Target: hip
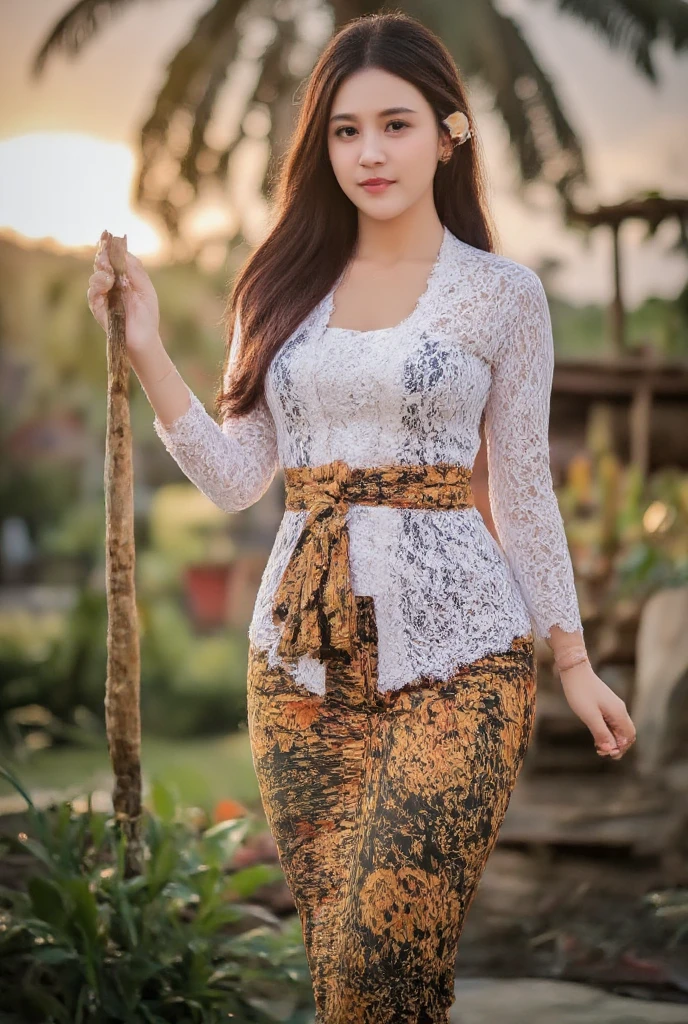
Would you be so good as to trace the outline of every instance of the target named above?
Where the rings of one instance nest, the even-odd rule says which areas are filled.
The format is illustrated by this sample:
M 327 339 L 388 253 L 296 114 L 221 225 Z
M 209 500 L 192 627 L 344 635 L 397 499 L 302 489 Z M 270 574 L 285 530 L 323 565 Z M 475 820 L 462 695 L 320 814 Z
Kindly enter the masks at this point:
M 464 743 L 470 733 L 475 741 L 497 740 L 510 748 L 517 761 L 523 758 L 534 722 L 537 677 L 533 633 L 514 636 L 505 650 L 492 652 L 455 668 L 447 679 L 422 673 L 400 687 L 380 691 L 378 684 L 379 651 L 374 599 L 368 595 L 357 595 L 357 641 L 352 656 L 329 659 L 324 668 L 325 682 L 324 693 L 310 692 L 296 679 L 289 664 L 270 665 L 267 651 L 250 642 L 246 694 L 253 742 L 260 732 L 266 742 L 271 737 L 287 747 L 307 742 L 313 750 L 319 739 L 329 744 L 336 734 L 343 743 L 348 737 L 355 741 L 383 720 L 392 727 L 403 725 L 421 738 L 433 735 L 447 746 Z
M 398 690 L 381 693 L 376 690 L 374 620 L 371 600 L 357 597 L 360 645 L 348 664 L 334 660 L 327 666 L 325 694 L 308 693 L 283 666 L 268 667 L 266 652 L 250 645 L 247 704 L 250 746 L 263 804 L 284 864 L 289 865 L 297 851 L 319 863 L 323 846 L 350 832 L 351 823 L 361 818 L 361 800 L 373 801 L 372 819 L 380 823 L 409 818 L 408 829 L 422 844 L 430 834 L 440 857 L 464 865 L 467 848 L 481 862 L 498 829 L 525 758 L 535 722 L 536 675 L 532 635 L 515 637 L 506 651 L 493 653 L 461 667 L 447 680 L 420 678 Z M 303 872 L 295 871 L 293 883 L 297 883 Z

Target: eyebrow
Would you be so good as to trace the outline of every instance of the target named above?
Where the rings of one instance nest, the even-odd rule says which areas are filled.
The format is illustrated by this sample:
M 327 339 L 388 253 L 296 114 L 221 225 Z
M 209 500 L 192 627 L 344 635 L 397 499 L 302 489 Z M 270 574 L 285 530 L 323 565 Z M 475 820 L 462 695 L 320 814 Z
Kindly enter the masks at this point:
M 414 109 L 400 106 L 383 109 L 379 112 L 378 116 L 388 116 L 393 114 L 408 113 L 418 113 Z M 329 121 L 332 122 L 342 120 L 355 120 L 357 115 L 349 113 L 341 113 L 332 116 Z

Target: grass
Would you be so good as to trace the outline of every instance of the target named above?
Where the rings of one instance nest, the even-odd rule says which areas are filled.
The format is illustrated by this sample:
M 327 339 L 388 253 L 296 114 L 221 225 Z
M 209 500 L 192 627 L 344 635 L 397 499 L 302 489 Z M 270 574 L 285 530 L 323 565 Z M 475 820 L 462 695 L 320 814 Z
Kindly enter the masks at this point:
M 247 731 L 244 729 L 226 736 L 185 740 L 172 740 L 143 736 L 141 757 L 145 792 L 152 778 L 159 777 L 169 786 L 176 789 L 183 804 L 202 807 L 211 813 L 218 800 L 232 798 L 253 809 L 260 811 L 260 797 L 252 761 Z M 92 748 L 62 747 L 34 751 L 26 760 L 18 761 L 5 756 L 3 760 L 29 789 L 32 794 L 42 789 L 68 791 L 77 786 L 84 794 L 93 789 L 112 790 L 112 776 L 107 747 L 104 739 L 102 746 Z M 15 794 L 14 788 L 0 779 L 0 799 Z

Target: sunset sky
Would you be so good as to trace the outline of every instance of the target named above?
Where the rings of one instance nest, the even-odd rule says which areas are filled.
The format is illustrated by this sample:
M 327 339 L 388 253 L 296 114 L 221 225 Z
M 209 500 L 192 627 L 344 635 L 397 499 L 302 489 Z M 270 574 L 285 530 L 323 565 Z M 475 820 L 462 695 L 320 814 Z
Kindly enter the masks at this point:
M 28 79 L 29 63 L 49 29 L 69 5 L 67 0 L 26 0 L 3 11 L 0 50 L 0 226 L 32 239 L 53 239 L 67 247 L 95 246 L 102 228 L 127 236 L 129 248 L 143 258 L 161 257 L 161 239 L 154 223 L 143 219 L 131 209 L 138 129 L 149 113 L 155 91 L 163 79 L 166 64 L 210 0 L 176 0 L 132 6 L 112 22 L 75 62 L 54 57 L 37 84 Z M 688 56 L 679 61 L 664 44 L 655 51 L 661 80 L 657 88 L 635 73 L 627 57 L 612 52 L 580 23 L 557 13 L 551 0 L 501 0 L 501 10 L 518 16 L 531 45 L 558 88 L 566 112 L 585 142 L 596 202 L 619 202 L 641 189 L 654 188 L 671 195 L 688 195 Z M 561 228 L 548 193 L 537 189 L 530 208 L 514 196 L 514 163 L 508 152 L 505 129 L 475 85 L 470 93 L 486 153 L 492 192 L 492 206 L 505 254 L 537 268 L 540 259 L 555 257 L 565 262 L 554 282 L 557 291 L 577 301 L 607 299 L 611 278 L 609 236 L 597 232 L 589 249 Z M 673 297 L 686 280 L 688 265 L 684 257 L 666 252 L 676 229 L 666 224 L 651 243 L 639 246 L 645 228 L 633 222 L 625 227 L 624 290 L 631 307 L 650 293 Z

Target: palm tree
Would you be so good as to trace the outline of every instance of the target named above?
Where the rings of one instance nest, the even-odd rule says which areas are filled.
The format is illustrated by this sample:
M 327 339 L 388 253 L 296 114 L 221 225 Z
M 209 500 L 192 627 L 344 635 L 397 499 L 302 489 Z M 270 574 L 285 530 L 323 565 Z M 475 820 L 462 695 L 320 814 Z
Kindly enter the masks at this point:
M 354 17 L 376 11 L 380 5 L 364 0 L 264 0 L 211 0 L 186 42 L 168 64 L 166 80 L 140 133 L 141 162 L 135 195 L 140 206 L 163 220 L 173 247 L 180 241 L 180 223 L 186 212 L 207 187 L 226 188 L 228 165 L 235 151 L 248 135 L 255 140 L 263 122 L 266 159 L 261 191 L 266 196 L 274 167 L 279 161 L 292 128 L 295 92 L 312 66 L 328 34 Z M 574 187 L 588 182 L 581 140 L 567 117 L 554 84 L 525 39 L 517 21 L 499 11 L 498 0 L 461 0 L 439 5 L 428 0 L 407 0 L 403 8 L 442 35 L 463 73 L 487 87 L 506 126 L 517 161 L 522 186 L 538 178 L 549 183 L 563 199 L 570 199 Z M 688 45 L 688 4 L 683 0 L 553 0 L 562 12 L 580 19 L 614 48 L 624 51 L 651 82 L 658 81 L 651 50 L 664 37 L 678 53 Z M 52 27 L 34 59 L 32 75 L 39 78 L 49 56 L 61 52 L 76 56 L 101 29 L 107 20 L 137 0 L 78 0 Z M 248 80 L 230 140 L 217 144 L 207 130 L 229 78 L 236 77 L 235 88 Z M 324 34 L 317 38 L 317 27 L 325 22 Z

